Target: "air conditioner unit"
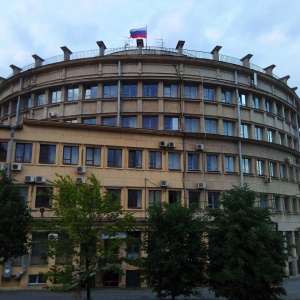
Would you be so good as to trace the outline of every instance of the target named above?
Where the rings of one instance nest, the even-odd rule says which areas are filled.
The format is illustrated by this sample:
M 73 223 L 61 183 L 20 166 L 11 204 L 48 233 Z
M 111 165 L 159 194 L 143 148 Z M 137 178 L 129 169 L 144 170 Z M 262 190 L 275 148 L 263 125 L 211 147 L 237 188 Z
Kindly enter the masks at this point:
M 290 164 L 292 161 L 293 160 L 289 157 L 286 157 L 285 160 L 286 163 Z
M 6 170 L 5 169 L 5 165 L 4 164 L 0 164 L 0 171 Z
M 24 182 L 26 183 L 30 183 L 35 182 L 35 177 L 30 175 L 26 175 L 25 177 L 24 175 Z
M 175 146 L 176 146 L 174 142 L 169 142 L 169 147 L 171 148 L 175 148 Z
M 55 118 L 57 116 L 55 112 L 49 112 L 49 117 L 51 118 Z
M 198 182 L 197 185 L 198 189 L 205 189 L 206 187 L 206 183 L 202 182 Z
M 204 149 L 204 144 L 196 144 L 196 150 L 201 151 L 205 150 Z
M 271 183 L 272 182 L 272 178 L 270 177 L 266 177 L 265 179 L 265 183 Z
M 86 182 L 86 178 L 82 177 L 76 177 L 75 180 L 76 183 L 85 183 Z
M 160 186 L 163 187 L 168 187 L 169 186 L 169 182 L 165 180 L 161 180 L 160 182 Z
M 164 141 L 160 141 L 160 147 L 167 147 L 168 146 L 168 142 Z
M 77 166 L 76 169 L 76 173 L 81 174 L 85 173 L 86 172 L 86 168 L 82 166 Z
M 45 183 L 46 182 L 46 178 L 43 176 L 36 176 L 35 181 L 37 183 Z
M 48 235 L 48 240 L 53 241 L 53 240 L 57 240 L 58 238 L 58 234 L 56 233 L 51 233 L 49 234 Z
M 11 166 L 11 170 L 17 171 L 21 171 L 22 169 L 22 164 L 20 163 L 13 163 Z

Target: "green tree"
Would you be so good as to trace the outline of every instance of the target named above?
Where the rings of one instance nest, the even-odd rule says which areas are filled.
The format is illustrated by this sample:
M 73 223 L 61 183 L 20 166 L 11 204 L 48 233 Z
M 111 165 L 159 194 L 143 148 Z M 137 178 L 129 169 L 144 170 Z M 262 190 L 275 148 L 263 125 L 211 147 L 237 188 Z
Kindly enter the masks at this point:
M 58 288 L 65 289 L 75 286 L 86 285 L 86 299 L 91 300 L 91 276 L 97 273 L 102 273 L 110 270 L 120 272 L 121 263 L 123 258 L 118 255 L 119 248 L 124 242 L 124 234 L 120 234 L 132 229 L 134 224 L 134 218 L 132 214 L 123 211 L 120 200 L 113 200 L 110 194 L 101 194 L 101 186 L 99 180 L 93 175 L 87 178 L 87 183 L 80 183 L 74 182 L 70 176 L 58 176 L 58 179 L 52 182 L 56 191 L 53 197 L 53 207 L 54 217 L 49 224 L 44 223 L 40 225 L 43 229 L 57 233 L 59 237 L 52 235 L 53 239 L 47 242 L 49 250 L 48 256 L 56 259 L 56 264 L 52 266 L 50 270 L 46 275 L 52 282 L 60 284 Z
M 173 300 L 178 296 L 200 295 L 200 291 L 196 287 L 204 281 L 204 269 L 206 257 L 206 247 L 203 238 L 204 227 L 202 221 L 193 208 L 186 207 L 178 204 L 161 203 L 148 207 L 148 217 L 143 242 L 143 248 L 147 255 L 141 264 L 141 273 L 148 284 L 152 287 L 158 298 L 168 297 L 170 294 Z
M 15 184 L 13 179 L 7 176 L 3 170 L 0 173 L 0 264 L 5 263 L 9 258 L 21 256 L 28 253 L 29 244 L 28 235 L 32 220 L 31 213 L 24 198 L 21 194 L 20 187 Z
M 207 209 L 207 216 L 209 220 L 208 231 L 208 256 L 209 260 L 208 269 L 209 284 L 211 289 L 215 291 L 217 296 L 222 296 L 232 300 L 244 299 L 242 300 L 277 299 L 277 295 L 285 295 L 285 291 L 282 285 L 283 278 L 286 278 L 284 270 L 287 258 L 284 239 L 283 235 L 276 231 L 272 222 L 270 208 L 263 208 L 255 206 L 255 201 L 258 197 L 258 194 L 246 187 L 235 187 L 223 193 L 219 203 L 222 209 Z

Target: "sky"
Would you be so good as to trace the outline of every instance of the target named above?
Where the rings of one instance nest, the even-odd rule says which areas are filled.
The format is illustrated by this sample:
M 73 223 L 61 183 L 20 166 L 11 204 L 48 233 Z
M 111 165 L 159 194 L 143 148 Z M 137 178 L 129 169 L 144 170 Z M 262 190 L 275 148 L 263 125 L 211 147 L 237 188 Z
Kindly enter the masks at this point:
M 250 62 L 263 68 L 276 64 L 273 73 L 281 78 L 287 75 L 291 76 L 287 83 L 291 87 L 298 87 L 297 94 L 300 95 L 300 0 L 163 0 L 0 0 L 0 77 L 6 78 L 13 72 L 9 65 L 13 64 L 21 68 L 35 62 L 31 55 L 36 54 L 44 59 L 63 54 L 61 47 L 66 45 L 73 53 L 88 50 L 98 49 L 97 41 L 103 41 L 108 49 L 122 47 L 129 41 L 131 46 L 136 46 L 136 40 L 132 39 L 128 40 L 130 29 L 147 26 L 148 33 L 147 46 L 159 46 L 163 45 L 168 48 L 176 48 L 178 40 L 185 40 L 184 49 L 211 52 L 216 45 L 223 46 L 219 53 L 240 59 L 249 54 L 254 55 Z

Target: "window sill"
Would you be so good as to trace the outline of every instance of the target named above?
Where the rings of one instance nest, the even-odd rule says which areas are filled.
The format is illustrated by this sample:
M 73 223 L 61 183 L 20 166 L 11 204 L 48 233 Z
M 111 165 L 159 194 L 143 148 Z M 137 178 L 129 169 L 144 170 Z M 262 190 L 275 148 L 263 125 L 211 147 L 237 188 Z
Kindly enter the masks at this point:
M 250 176 L 254 177 L 254 174 L 252 173 L 243 173 L 244 176 Z
M 181 169 L 167 169 L 170 171 L 181 171 Z
M 226 171 L 225 173 L 229 175 L 237 175 L 238 173 L 239 172 L 231 171 Z
M 222 173 L 218 170 L 214 171 L 211 171 L 207 170 L 206 173 L 212 173 L 219 174 Z

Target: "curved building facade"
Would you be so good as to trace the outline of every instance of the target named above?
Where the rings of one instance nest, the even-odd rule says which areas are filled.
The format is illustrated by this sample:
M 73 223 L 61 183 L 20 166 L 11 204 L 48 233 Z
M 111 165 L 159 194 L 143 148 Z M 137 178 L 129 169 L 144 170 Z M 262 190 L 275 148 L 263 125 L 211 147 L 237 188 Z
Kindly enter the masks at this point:
M 299 110 L 300 102 L 295 90 L 287 85 L 288 76 L 279 79 L 273 73 L 274 64 L 264 69 L 250 63 L 251 55 L 238 59 L 219 54 L 221 46 L 216 46 L 211 53 L 183 50 L 184 41 L 179 41 L 175 49 L 144 47 L 143 40 L 137 39 L 137 46 L 108 50 L 103 42 L 97 42 L 100 49 L 73 54 L 67 47 L 62 47 L 63 55 L 46 60 L 34 54 L 34 64 L 21 69 L 11 64 L 14 73 L 8 79 L 0 78 L 0 168 L 5 169 L 17 180 L 36 218 L 51 218 L 51 200 L 46 194 L 46 190 L 52 188 L 47 180 L 55 180 L 55 173 L 71 176 L 82 182 L 93 172 L 101 181 L 103 190 L 120 196 L 124 209 L 132 211 L 138 220 L 144 221 L 146 208 L 153 203 L 163 201 L 173 203 L 196 204 L 200 213 L 208 206 L 218 209 L 216 202 L 221 192 L 232 187 L 247 184 L 252 189 L 261 193 L 256 205 L 273 207 L 276 229 L 286 235 L 288 244 L 296 244 L 286 268 L 287 275 L 293 276 L 300 273 L 299 252 L 300 203 L 299 192 L 300 177 L 299 170 L 300 157 L 299 148 Z M 45 285 L 39 274 L 47 270 L 55 261 L 50 260 L 42 248 L 41 241 L 48 238 L 48 234 L 32 233 L 32 252 L 27 256 L 12 260 L 12 266 L 5 266 L 0 284 L 1 288 L 14 288 Z M 138 274 L 135 268 L 125 264 L 123 268 L 123 275 L 109 274 L 95 277 L 95 286 L 133 286 L 138 284 Z M 133 246 L 128 254 L 121 248 L 119 255 L 140 256 L 140 250 Z M 141 233 L 135 232 L 137 239 Z

